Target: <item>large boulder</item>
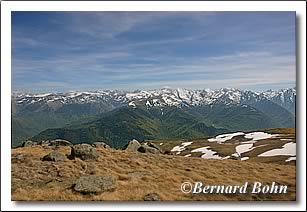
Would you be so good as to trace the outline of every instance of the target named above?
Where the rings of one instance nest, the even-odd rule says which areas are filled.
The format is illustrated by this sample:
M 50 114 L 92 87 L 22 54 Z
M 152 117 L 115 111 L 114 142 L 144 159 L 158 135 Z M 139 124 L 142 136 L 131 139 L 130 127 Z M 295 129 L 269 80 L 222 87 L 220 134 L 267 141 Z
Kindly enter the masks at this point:
M 93 147 L 100 148 L 109 148 L 111 147 L 107 144 L 103 142 L 96 142 L 92 144 Z
M 150 194 L 146 194 L 144 197 L 144 201 L 160 201 L 161 200 L 160 196 L 156 193 L 148 193 Z
M 53 151 L 55 152 L 52 152 L 46 155 L 41 159 L 44 161 L 55 161 L 53 162 L 61 161 L 65 161 L 65 155 L 59 152 Z
M 56 139 L 54 140 L 53 140 L 49 142 L 49 146 L 71 146 L 74 145 L 70 142 L 66 140 L 60 139 Z
M 26 140 L 28 141 L 23 142 L 22 147 L 30 147 L 38 145 L 37 144 L 37 142 L 34 142 L 30 140 Z
M 125 150 L 130 151 L 137 152 L 138 150 L 141 146 L 141 145 L 136 139 L 132 139 L 134 140 L 130 141 Z
M 92 175 L 90 176 L 83 176 L 78 179 L 73 189 L 78 192 L 85 194 L 94 193 L 99 193 L 109 191 L 113 191 L 117 188 L 115 179 L 111 176 L 96 176 Z
M 150 147 L 157 149 L 160 153 L 164 153 L 164 152 L 160 146 L 154 143 L 149 142 L 147 145 Z
M 98 152 L 97 152 L 96 148 L 95 148 L 88 144 L 79 144 L 71 147 L 71 153 L 69 157 L 70 159 L 79 158 L 82 160 L 94 160 L 98 158 L 99 156 Z
M 160 154 L 160 151 L 154 148 L 149 146 L 146 144 L 142 145 L 141 147 L 139 147 L 137 151 L 143 153 L 159 154 Z

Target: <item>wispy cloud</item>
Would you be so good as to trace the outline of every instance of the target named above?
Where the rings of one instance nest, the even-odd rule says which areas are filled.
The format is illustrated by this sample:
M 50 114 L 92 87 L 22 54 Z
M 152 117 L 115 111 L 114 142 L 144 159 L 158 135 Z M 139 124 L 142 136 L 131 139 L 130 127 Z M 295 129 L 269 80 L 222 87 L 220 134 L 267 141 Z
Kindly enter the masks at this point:
M 13 12 L 12 39 L 12 69 L 13 89 L 39 91 L 91 89 L 136 89 L 161 87 L 165 86 L 195 88 L 213 87 L 211 88 L 230 87 L 248 88 L 263 90 L 273 87 L 295 86 L 295 29 L 293 13 L 285 12 L 257 12 L 235 12 L 231 13 L 223 12 L 86 12 L 47 12 L 43 13 L 27 12 Z

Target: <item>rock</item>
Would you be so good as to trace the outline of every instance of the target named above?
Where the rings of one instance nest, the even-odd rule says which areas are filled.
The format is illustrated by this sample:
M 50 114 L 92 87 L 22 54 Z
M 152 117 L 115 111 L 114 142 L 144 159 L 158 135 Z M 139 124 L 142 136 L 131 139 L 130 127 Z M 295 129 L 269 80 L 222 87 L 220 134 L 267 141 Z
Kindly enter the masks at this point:
M 161 147 L 156 144 L 150 142 L 149 141 L 148 146 L 156 149 L 161 153 L 165 153 L 164 152 Z
M 94 193 L 99 193 L 109 191 L 113 191 L 117 188 L 115 179 L 111 176 L 98 176 L 92 175 L 90 176 L 83 176 L 78 179 L 73 189 L 78 192 L 85 193 L 83 194 Z
M 169 155 L 175 155 L 175 153 L 168 150 L 167 149 L 164 153 L 164 154 Z
M 79 158 L 82 160 L 94 160 L 98 158 L 99 156 L 99 155 L 96 149 L 90 145 L 88 144 L 79 144 L 71 147 L 71 153 L 69 157 L 70 159 Z
M 160 152 L 160 151 L 154 148 L 149 146 L 146 144 L 142 145 L 141 147 L 139 147 L 137 151 L 143 153 L 144 153 L 159 154 Z
M 12 157 L 12 160 L 10 160 L 14 163 L 15 162 L 21 162 L 25 160 L 25 155 L 21 154 L 17 154 L 16 156 Z
M 56 162 L 59 161 L 63 161 L 65 160 L 65 156 L 62 153 L 54 151 L 55 152 L 52 152 L 46 155 L 41 159 L 44 161 L 52 161 Z
M 160 201 L 161 200 L 160 196 L 156 193 L 150 193 L 144 196 L 144 201 Z
M 18 154 L 18 156 L 17 154 L 15 158 L 18 160 L 24 160 L 24 155 L 20 154 Z
M 138 150 L 141 146 L 141 145 L 136 139 L 132 139 L 134 140 L 130 141 L 125 150 L 130 151 L 137 152 Z
M 100 148 L 109 148 L 111 147 L 107 144 L 103 142 L 96 142 L 92 144 L 93 147 Z
M 241 160 L 241 158 L 236 156 L 230 156 L 230 158 L 228 159 L 235 160 Z
M 151 147 L 149 147 L 145 148 L 146 152 L 145 150 L 146 153 L 156 154 L 160 154 L 159 150 L 156 149 Z
M 50 141 L 48 140 L 43 140 L 39 142 L 39 145 L 45 146 L 50 144 Z
M 37 143 L 30 140 L 23 142 L 22 147 L 27 147 L 36 146 L 37 144 Z
M 49 142 L 49 146 L 71 146 L 74 145 L 70 142 L 66 140 L 60 139 L 56 139 L 54 140 L 53 140 Z

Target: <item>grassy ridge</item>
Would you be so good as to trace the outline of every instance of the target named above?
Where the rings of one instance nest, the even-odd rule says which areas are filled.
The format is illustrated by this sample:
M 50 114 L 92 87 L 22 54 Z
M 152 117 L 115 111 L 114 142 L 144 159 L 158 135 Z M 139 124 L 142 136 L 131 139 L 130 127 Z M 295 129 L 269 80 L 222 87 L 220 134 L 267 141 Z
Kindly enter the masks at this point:
M 77 143 L 92 143 L 98 141 L 103 141 L 116 148 L 120 148 L 124 146 L 133 138 L 140 140 L 152 139 L 185 138 L 183 139 L 199 138 L 207 136 L 213 136 L 221 133 L 235 131 L 250 130 L 280 127 L 284 125 L 293 125 L 293 118 L 287 113 L 281 113 L 281 117 L 274 118 L 274 113 L 268 115 L 269 111 L 265 111 L 262 107 L 263 112 L 251 106 L 233 105 L 218 105 L 199 106 L 193 107 L 171 107 L 159 108 L 161 107 L 148 108 L 139 106 L 135 108 L 129 107 L 121 107 L 109 112 L 98 115 L 79 113 L 73 116 L 73 113 L 55 114 L 53 113 L 34 115 L 25 119 L 34 130 L 29 130 L 29 135 L 37 134 L 31 139 L 35 141 L 60 138 L 64 139 Z M 275 124 L 283 118 L 287 121 L 288 120 L 287 124 Z M 15 131 L 26 132 L 23 128 L 16 125 Z M 33 126 L 30 124 L 34 122 Z
M 163 115 L 157 115 L 157 111 L 148 110 L 143 108 L 134 108 L 124 107 L 111 112 L 102 118 L 85 124 L 76 125 L 65 128 L 48 129 L 39 134 L 32 139 L 36 141 L 49 139 L 60 138 L 72 141 L 75 143 L 92 143 L 101 140 L 116 148 L 120 148 L 124 146 L 133 138 L 140 140 L 162 138 L 188 138 L 206 135 L 212 135 L 226 131 L 226 129 L 219 129 L 207 126 L 204 122 L 180 108 L 173 107 L 168 109 Z

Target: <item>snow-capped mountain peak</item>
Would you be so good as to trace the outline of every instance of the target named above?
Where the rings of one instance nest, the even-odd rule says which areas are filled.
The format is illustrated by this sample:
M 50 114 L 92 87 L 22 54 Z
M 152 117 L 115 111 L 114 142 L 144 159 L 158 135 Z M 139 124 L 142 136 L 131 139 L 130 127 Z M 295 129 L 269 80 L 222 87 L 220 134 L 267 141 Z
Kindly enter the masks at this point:
M 269 90 L 257 93 L 252 91 L 236 89 L 237 88 L 225 88 L 214 90 L 210 89 L 196 90 L 181 88 L 174 89 L 168 88 L 161 88 L 163 89 L 149 90 L 137 90 L 132 92 L 124 91 L 115 91 L 107 90 L 88 92 L 79 92 L 55 93 L 31 94 L 13 93 L 12 98 L 17 105 L 40 104 L 46 103 L 69 104 L 103 103 L 111 104 L 114 107 L 125 105 L 136 107 L 138 106 L 155 107 L 175 106 L 180 107 L 184 105 L 187 106 L 206 105 L 217 104 L 245 104 L 251 101 L 256 102 L 265 99 L 272 101 L 289 109 L 295 103 L 296 93 L 295 88 L 282 89 L 277 91 Z

